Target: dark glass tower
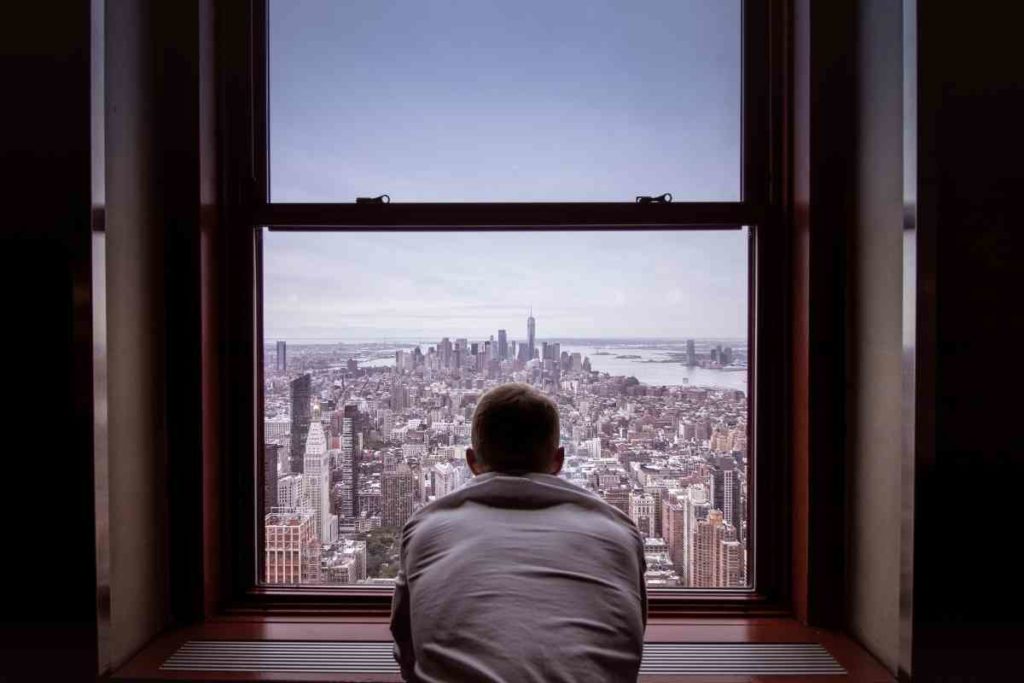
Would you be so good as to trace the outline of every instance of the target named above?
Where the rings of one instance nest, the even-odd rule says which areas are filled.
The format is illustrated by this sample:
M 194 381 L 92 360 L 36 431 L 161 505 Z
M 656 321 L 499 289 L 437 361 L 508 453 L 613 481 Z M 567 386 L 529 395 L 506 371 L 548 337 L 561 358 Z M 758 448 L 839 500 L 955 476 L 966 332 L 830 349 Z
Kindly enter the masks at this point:
M 305 444 L 309 429 L 311 414 L 310 404 L 311 400 L 311 375 L 304 374 L 292 380 L 290 384 L 291 398 L 291 444 L 289 458 L 292 473 L 302 473 Z
M 503 329 L 498 329 L 498 356 L 499 360 L 506 360 L 508 357 L 508 349 L 507 332 Z
M 535 319 L 532 314 L 532 307 L 527 322 L 527 359 L 528 361 L 533 359 L 535 355 Z
M 284 372 L 287 370 L 286 351 L 286 341 L 277 341 L 276 346 L 276 370 L 279 372 Z

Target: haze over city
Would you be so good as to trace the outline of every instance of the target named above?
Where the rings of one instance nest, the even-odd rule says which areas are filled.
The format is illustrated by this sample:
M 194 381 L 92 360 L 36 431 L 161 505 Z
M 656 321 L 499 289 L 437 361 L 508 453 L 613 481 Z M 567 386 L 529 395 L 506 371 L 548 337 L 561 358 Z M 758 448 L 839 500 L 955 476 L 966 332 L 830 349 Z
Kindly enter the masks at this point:
M 265 339 L 300 342 L 380 339 L 435 340 L 456 330 L 463 336 L 485 338 L 501 327 L 516 335 L 531 308 L 546 321 L 541 338 L 670 338 L 746 339 L 747 329 L 747 229 L 716 231 L 429 233 L 304 233 L 265 231 L 263 250 Z

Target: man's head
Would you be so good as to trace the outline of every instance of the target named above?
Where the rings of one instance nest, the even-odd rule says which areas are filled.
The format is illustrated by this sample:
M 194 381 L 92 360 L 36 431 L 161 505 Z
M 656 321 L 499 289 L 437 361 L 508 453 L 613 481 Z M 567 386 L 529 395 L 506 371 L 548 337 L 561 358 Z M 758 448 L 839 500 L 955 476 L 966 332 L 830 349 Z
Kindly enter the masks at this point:
M 474 475 L 489 471 L 506 472 L 536 472 L 556 474 L 561 470 L 565 450 L 559 446 L 559 419 L 556 405 L 550 400 L 526 384 L 505 384 L 490 390 L 480 400 L 474 413 L 472 425 L 472 448 L 467 449 L 467 462 Z

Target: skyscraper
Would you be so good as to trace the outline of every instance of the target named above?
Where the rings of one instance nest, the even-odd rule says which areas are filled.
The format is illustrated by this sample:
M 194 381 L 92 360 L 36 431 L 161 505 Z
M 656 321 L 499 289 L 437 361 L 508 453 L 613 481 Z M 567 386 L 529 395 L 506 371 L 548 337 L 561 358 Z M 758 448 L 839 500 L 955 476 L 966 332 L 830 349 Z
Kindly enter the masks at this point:
M 407 464 L 401 463 L 392 471 L 385 471 L 382 475 L 382 516 L 381 524 L 385 527 L 401 528 L 412 514 L 416 483 L 414 474 Z
M 688 339 L 686 344 L 687 352 L 687 366 L 692 367 L 696 366 L 696 362 L 695 343 L 693 339 Z
M 724 519 L 730 523 L 739 533 L 742 528 L 743 512 L 741 501 L 741 490 L 739 472 L 732 457 L 723 457 L 719 459 L 719 463 L 712 471 L 712 504 L 715 509 L 722 511 Z
M 264 492 L 263 496 L 264 506 L 264 514 L 268 513 L 274 508 L 278 506 L 278 463 L 280 446 L 278 444 L 264 443 Z
M 288 474 L 279 478 L 277 482 L 277 494 L 276 498 L 279 508 L 290 508 L 301 507 L 302 501 L 302 481 L 303 475 L 297 474 Z
M 293 584 L 318 583 L 320 579 L 320 549 L 315 527 L 316 522 L 312 511 L 304 509 L 278 509 L 265 516 L 265 581 L 271 584 Z
M 684 579 L 685 586 L 686 548 L 686 532 L 689 526 L 685 517 L 690 508 L 683 503 L 687 495 L 685 491 L 677 490 L 670 490 L 662 499 L 662 536 L 665 540 L 670 557 L 677 571 Z
M 443 337 L 438 347 L 438 355 L 439 353 L 442 368 L 446 368 L 450 367 L 453 351 L 453 346 L 448 337 Z
M 390 402 L 392 411 L 399 412 L 405 410 L 408 406 L 408 391 L 404 384 L 397 377 L 392 381 Z
M 277 341 L 276 346 L 276 363 L 275 367 L 278 372 L 284 372 L 287 370 L 286 353 L 286 341 Z
M 361 454 L 359 451 L 355 436 L 355 425 L 358 415 L 358 408 L 354 405 L 345 405 L 343 414 L 341 429 L 342 508 L 342 516 L 346 519 L 354 519 L 359 513 L 357 497 L 359 489 L 359 459 Z
M 498 329 L 498 356 L 499 360 L 505 360 L 509 357 L 509 353 L 507 337 L 507 332 L 503 329 Z
M 326 437 L 317 410 L 310 425 L 304 454 L 303 497 L 306 503 L 313 512 L 315 519 L 315 526 L 320 543 L 325 544 L 334 542 L 336 533 L 336 519 L 330 510 L 330 471 Z
M 650 493 L 630 493 L 629 506 L 630 511 L 629 515 L 636 525 L 640 532 L 645 537 L 653 537 L 655 534 L 655 499 Z
M 532 360 L 535 356 L 535 319 L 532 314 L 532 307 L 527 322 L 527 360 Z
M 740 555 L 737 549 L 735 528 L 723 519 L 722 511 L 713 509 L 709 512 L 706 520 L 702 520 L 697 523 L 694 538 L 694 575 L 690 586 L 703 588 L 716 587 L 735 587 L 741 585 L 742 569 L 738 564 Z
M 458 471 L 449 463 L 436 463 L 430 473 L 431 477 L 431 486 L 432 492 L 435 497 L 441 497 L 456 490 L 458 483 Z
M 302 473 L 304 452 L 310 423 L 311 377 L 308 373 L 297 377 L 290 382 L 291 402 L 291 427 L 290 468 L 293 473 Z

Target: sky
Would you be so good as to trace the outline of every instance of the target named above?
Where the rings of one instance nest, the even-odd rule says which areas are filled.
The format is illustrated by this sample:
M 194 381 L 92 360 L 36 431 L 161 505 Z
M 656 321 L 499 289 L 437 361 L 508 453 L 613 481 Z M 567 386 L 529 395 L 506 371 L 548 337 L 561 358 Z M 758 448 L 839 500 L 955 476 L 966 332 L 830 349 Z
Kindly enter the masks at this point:
M 271 201 L 283 202 L 352 202 L 356 196 L 389 195 L 394 202 L 528 201 L 632 201 L 636 195 L 671 192 L 675 201 L 731 201 L 740 199 L 741 0 L 358 0 L 269 0 Z M 265 334 L 267 340 L 486 337 L 504 327 L 512 340 L 523 338 L 530 305 L 534 309 L 539 337 L 746 337 L 747 243 L 746 231 L 642 233 L 329 234 L 276 232 L 264 234 Z
M 506 328 L 510 339 L 524 340 L 531 305 L 537 324 L 537 338 L 745 338 L 747 321 L 747 262 L 748 232 L 744 230 L 706 231 L 568 232 L 349 232 L 345 233 L 264 231 L 263 243 L 265 339 L 299 342 L 380 339 L 439 340 L 442 336 L 485 339 Z
M 731 201 L 740 197 L 741 0 L 271 0 L 269 19 L 270 143 L 271 199 L 282 202 L 353 201 L 355 197 L 388 194 L 395 201 L 631 201 L 637 195 L 673 194 L 675 201 Z

